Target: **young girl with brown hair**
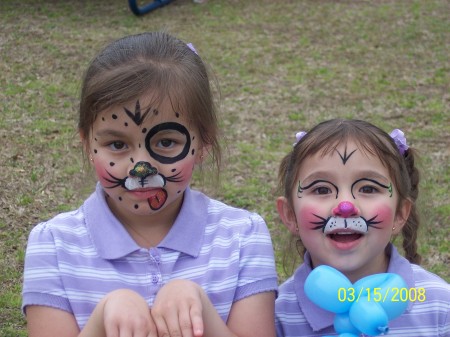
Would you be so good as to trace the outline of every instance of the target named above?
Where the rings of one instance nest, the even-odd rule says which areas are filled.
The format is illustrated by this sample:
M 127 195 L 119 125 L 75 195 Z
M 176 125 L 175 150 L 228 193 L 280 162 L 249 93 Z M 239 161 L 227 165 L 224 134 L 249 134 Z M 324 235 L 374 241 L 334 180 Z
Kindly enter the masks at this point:
M 308 337 L 334 334 L 333 313 L 315 305 L 305 294 L 304 284 L 313 269 L 322 265 L 330 266 L 344 274 L 353 283 L 370 275 L 389 272 L 401 275 L 408 287 L 404 290 L 413 293 L 417 290 L 422 296 L 409 303 L 404 314 L 389 323 L 389 334 L 396 336 L 450 336 L 450 287 L 444 280 L 420 267 L 416 241 L 419 222 L 416 203 L 418 195 L 419 175 L 415 165 L 416 153 L 407 144 L 403 132 L 396 130 L 390 135 L 372 124 L 358 120 L 335 119 L 320 123 L 309 131 L 297 133 L 297 142 L 290 153 L 283 159 L 279 172 L 279 184 L 282 195 L 277 201 L 277 207 L 282 221 L 297 240 L 304 255 L 304 261 L 287 281 L 281 285 L 276 303 L 276 315 L 277 335 L 281 337 Z M 405 257 L 401 256 L 391 241 L 398 235 L 402 235 Z M 333 280 L 325 280 L 332 286 Z
M 277 279 L 270 236 L 264 220 L 257 214 L 228 206 L 189 187 L 194 169 L 210 155 L 215 163 L 220 164 L 218 126 L 209 78 L 205 65 L 193 47 L 163 31 L 130 36 L 114 41 L 96 56 L 86 72 L 81 94 L 79 129 L 85 151 L 96 173 L 98 181 L 96 190 L 78 210 L 61 214 L 36 226 L 31 232 L 26 253 L 23 295 L 23 309 L 26 314 L 30 337 L 73 337 L 77 336 L 110 337 L 204 336 L 274 337 L 274 304 Z

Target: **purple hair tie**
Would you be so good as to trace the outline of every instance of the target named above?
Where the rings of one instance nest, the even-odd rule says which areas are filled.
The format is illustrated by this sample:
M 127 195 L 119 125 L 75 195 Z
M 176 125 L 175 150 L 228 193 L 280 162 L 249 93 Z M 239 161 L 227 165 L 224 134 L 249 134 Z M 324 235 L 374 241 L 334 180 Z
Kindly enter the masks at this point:
M 297 132 L 295 136 L 296 136 L 296 142 L 292 145 L 294 146 L 308 133 L 304 131 L 300 131 L 298 132 Z
M 390 134 L 391 137 L 394 141 L 401 155 L 404 156 L 409 147 L 407 144 L 406 137 L 404 136 L 404 132 L 399 129 L 394 129 Z
M 187 43 L 187 45 L 189 48 L 190 49 L 198 56 L 198 54 L 195 48 L 192 43 Z

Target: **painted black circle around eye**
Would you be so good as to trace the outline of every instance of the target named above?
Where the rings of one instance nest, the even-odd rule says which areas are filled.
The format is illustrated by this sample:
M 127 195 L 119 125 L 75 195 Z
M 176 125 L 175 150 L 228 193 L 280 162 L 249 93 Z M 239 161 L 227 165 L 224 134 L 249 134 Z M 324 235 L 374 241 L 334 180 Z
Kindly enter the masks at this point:
M 174 163 L 183 159 L 188 155 L 191 144 L 190 135 L 188 130 L 182 125 L 178 123 L 172 122 L 167 122 L 154 126 L 147 134 L 145 140 L 145 145 L 147 150 L 151 156 L 153 158 L 159 162 L 165 164 L 170 164 Z M 186 141 L 184 146 L 181 152 L 177 155 L 173 157 L 169 157 L 161 155 L 155 152 L 151 147 L 151 139 L 158 133 L 165 130 L 173 130 L 177 131 L 182 134 L 186 137 Z

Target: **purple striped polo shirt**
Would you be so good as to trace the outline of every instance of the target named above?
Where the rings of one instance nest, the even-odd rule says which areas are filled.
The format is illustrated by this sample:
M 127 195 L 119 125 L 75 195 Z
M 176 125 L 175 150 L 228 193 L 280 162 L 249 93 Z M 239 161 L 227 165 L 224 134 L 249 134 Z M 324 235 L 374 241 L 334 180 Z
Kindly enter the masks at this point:
M 241 299 L 258 293 L 277 290 L 277 279 L 271 238 L 265 222 L 259 215 L 226 205 L 190 188 L 185 191 L 183 205 L 177 218 L 168 234 L 157 247 L 146 249 L 138 246 L 107 206 L 102 188 L 98 183 L 96 190 L 78 210 L 60 214 L 48 221 L 39 224 L 31 231 L 26 251 L 22 306 L 24 313 L 27 305 L 40 305 L 53 307 L 73 313 L 81 330 L 85 325 L 97 303 L 109 292 L 122 288 L 132 289 L 142 295 L 151 306 L 159 289 L 171 279 L 190 279 L 203 287 L 222 319 L 226 321 L 232 304 Z
M 388 336 L 403 337 L 450 337 L 450 285 L 438 276 L 429 272 L 417 265 L 411 263 L 398 253 L 397 249 L 391 244 L 391 254 L 388 272 L 399 274 L 405 281 L 410 289 L 425 288 L 425 301 L 410 302 L 407 309 L 403 315 L 389 322 L 389 329 Z M 289 279 L 280 286 L 279 293 L 276 303 L 276 325 L 278 337 L 307 337 L 338 336 L 333 327 L 334 314 L 320 308 L 310 301 L 304 291 L 303 285 L 311 270 L 311 261 L 309 253 L 306 253 L 304 262 Z

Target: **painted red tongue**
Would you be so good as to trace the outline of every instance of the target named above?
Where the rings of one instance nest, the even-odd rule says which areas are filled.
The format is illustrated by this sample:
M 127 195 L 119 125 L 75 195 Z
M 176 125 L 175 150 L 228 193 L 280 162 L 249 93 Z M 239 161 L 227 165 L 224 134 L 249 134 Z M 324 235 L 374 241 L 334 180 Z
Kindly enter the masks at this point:
M 148 201 L 149 205 L 152 210 L 157 210 L 161 208 L 164 204 L 166 202 L 167 196 L 167 192 L 163 189 L 159 189 L 156 194 L 149 198 Z
M 333 240 L 339 242 L 349 242 L 354 241 L 360 238 L 361 236 L 361 234 L 354 233 L 356 234 L 331 234 L 330 237 Z

